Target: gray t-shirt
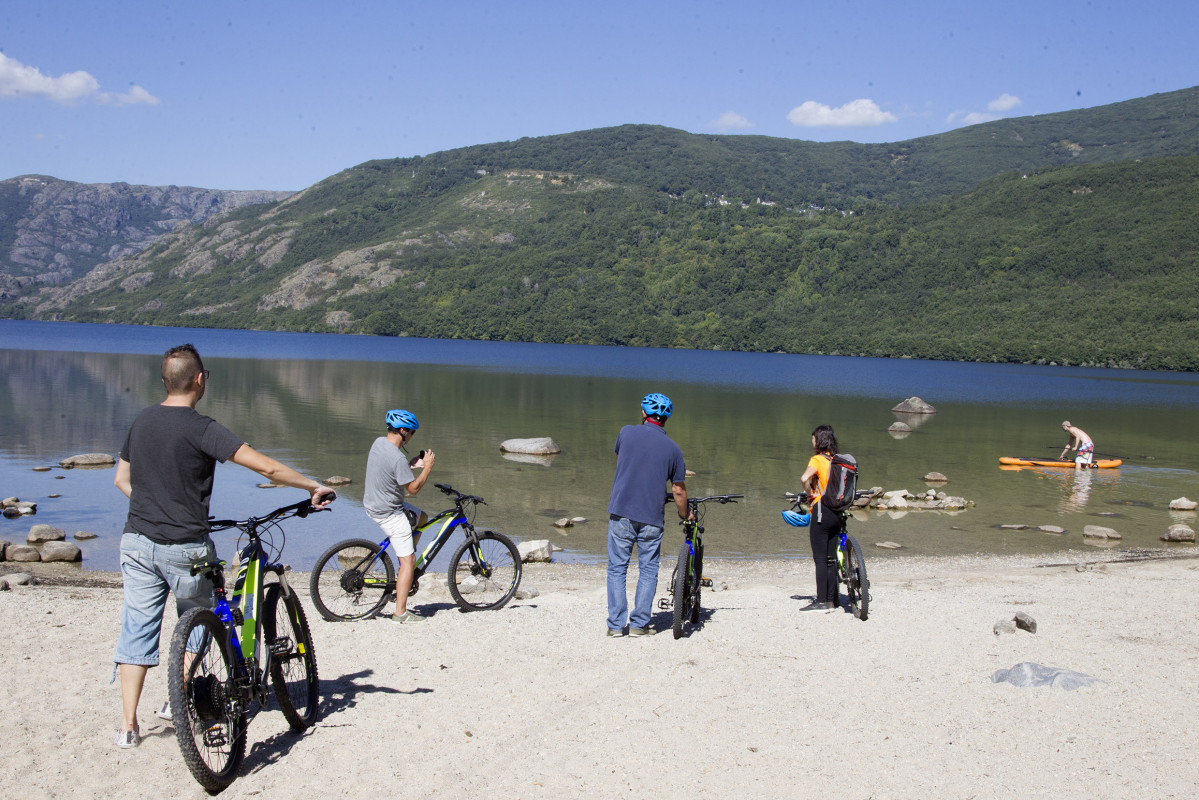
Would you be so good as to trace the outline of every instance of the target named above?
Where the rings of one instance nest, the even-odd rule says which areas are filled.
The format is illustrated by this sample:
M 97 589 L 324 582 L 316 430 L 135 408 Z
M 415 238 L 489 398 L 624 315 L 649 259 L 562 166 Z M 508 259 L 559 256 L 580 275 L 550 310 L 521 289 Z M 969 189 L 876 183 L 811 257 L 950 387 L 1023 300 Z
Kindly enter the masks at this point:
M 363 502 L 364 509 L 372 518 L 381 520 L 402 512 L 405 495 L 404 487 L 414 480 L 414 475 L 403 452 L 385 437 L 379 437 L 374 441 L 368 455 Z

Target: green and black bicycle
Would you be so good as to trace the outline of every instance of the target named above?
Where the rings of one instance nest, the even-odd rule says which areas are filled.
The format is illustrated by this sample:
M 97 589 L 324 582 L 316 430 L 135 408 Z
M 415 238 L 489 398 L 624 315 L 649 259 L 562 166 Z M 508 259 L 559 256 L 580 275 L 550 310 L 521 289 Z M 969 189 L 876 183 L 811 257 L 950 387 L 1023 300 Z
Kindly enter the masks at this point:
M 287 582 L 285 566 L 275 561 L 281 554 L 285 537 L 280 522 L 319 511 L 307 499 L 256 518 L 209 521 L 213 531 L 237 528 L 246 542 L 239 552 L 239 566 L 231 603 L 227 600 L 223 562 L 194 564 L 191 572 L 211 579 L 216 595 L 216 608 L 191 608 L 177 622 L 170 644 L 168 685 L 172 719 L 184 760 L 195 779 L 210 793 L 218 793 L 233 782 L 245 754 L 248 722 L 252 713 L 269 704 L 268 683 L 293 732 L 304 732 L 316 719 L 319 697 L 317 666 L 308 624 L 300 601 Z M 268 575 L 276 575 L 276 581 L 266 582 Z
M 672 597 L 659 599 L 659 609 L 673 608 L 673 632 L 676 639 L 682 637 L 685 625 L 699 622 L 701 589 L 704 584 L 703 571 L 704 546 L 703 542 L 705 507 L 707 502 L 730 503 L 745 496 L 738 494 L 731 494 L 688 499 L 687 504 L 691 513 L 688 519 L 681 520 L 685 535 L 669 586 Z M 673 501 L 673 495 L 666 495 L 667 502 Z

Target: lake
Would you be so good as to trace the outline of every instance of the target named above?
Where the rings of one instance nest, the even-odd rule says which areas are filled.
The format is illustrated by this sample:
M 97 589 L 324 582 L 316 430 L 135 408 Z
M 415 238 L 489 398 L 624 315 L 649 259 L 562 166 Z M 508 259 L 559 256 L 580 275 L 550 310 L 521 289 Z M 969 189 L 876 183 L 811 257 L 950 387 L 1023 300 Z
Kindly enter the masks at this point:
M 1022 553 L 1084 548 L 1082 526 L 1097 523 L 1120 531 L 1125 548 L 1161 546 L 1158 538 L 1174 520 L 1194 522 L 1194 515 L 1168 511 L 1171 498 L 1198 497 L 1196 442 L 1199 375 L 1058 367 L 493 342 L 480 342 L 0 320 L 0 495 L 38 501 L 37 516 L 0 520 L 0 539 L 20 542 L 35 521 L 100 536 L 82 544 L 85 569 L 115 570 L 127 501 L 112 485 L 114 470 L 61 470 L 58 460 L 84 451 L 116 453 L 136 412 L 163 397 L 157 369 L 162 351 L 187 341 L 196 344 L 212 374 L 200 411 L 215 418 L 255 447 L 317 478 L 348 476 L 332 511 L 290 525 L 284 561 L 306 571 L 329 543 L 350 536 L 379 537 L 360 507 L 365 456 L 389 408 L 408 407 L 422 424 L 409 449 L 431 448 L 438 454 L 434 480 L 486 498 L 475 523 L 521 539 L 550 539 L 566 561 L 603 561 L 606 557 L 606 506 L 615 460 L 612 448 L 619 427 L 639 421 L 639 399 L 650 390 L 666 393 L 676 407 L 667 429 L 686 454 L 689 494 L 745 493 L 742 504 L 713 507 L 706 520 L 709 554 L 737 558 L 810 558 L 806 532 L 785 526 L 778 516 L 810 457 L 810 430 L 828 422 L 860 464 L 860 486 L 921 491 L 930 470 L 949 476 L 945 491 L 977 503 L 963 512 L 857 512 L 851 526 L 870 558 L 973 553 Z M 219 466 L 211 512 L 220 517 L 249 516 L 301 498 L 295 489 L 258 489 L 259 476 L 235 465 Z M 1064 445 L 1063 418 L 1090 432 L 1099 451 L 1126 459 L 1117 470 L 999 469 L 999 455 L 1054 457 Z M 499 452 L 504 439 L 551 436 L 564 452 L 540 463 L 516 461 Z M 892 406 L 915 394 L 938 408 L 903 439 L 891 436 Z M 1061 525 L 1066 536 L 998 528 L 1004 524 Z M 443 497 L 429 485 L 415 502 L 439 510 Z M 664 553 L 676 551 L 682 531 L 669 525 Z M 232 535 L 216 535 L 222 557 L 232 556 Z M 587 521 L 562 531 L 552 523 L 564 515 Z M 900 542 L 900 552 L 874 548 L 880 541 Z

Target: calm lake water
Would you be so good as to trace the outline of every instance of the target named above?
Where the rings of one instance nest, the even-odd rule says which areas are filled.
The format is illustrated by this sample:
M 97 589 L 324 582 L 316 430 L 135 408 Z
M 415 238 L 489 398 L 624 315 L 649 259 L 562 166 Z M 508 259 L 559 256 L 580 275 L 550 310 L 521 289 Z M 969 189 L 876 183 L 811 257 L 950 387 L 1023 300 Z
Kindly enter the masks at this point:
M 262 450 L 317 478 L 349 476 L 332 511 L 289 526 L 284 562 L 307 570 L 329 543 L 348 536 L 378 537 L 360 505 L 366 453 L 390 407 L 411 408 L 422 423 L 410 449 L 432 448 L 438 455 L 434 480 L 488 498 L 475 523 L 524 539 L 550 539 L 566 561 L 603 561 L 606 550 L 606 506 L 615 459 L 611 448 L 620 426 L 639 421 L 639 399 L 650 390 L 669 394 L 677 409 L 666 430 L 685 451 L 690 494 L 742 493 L 743 504 L 713 507 L 706 520 L 709 553 L 726 557 L 810 557 L 806 532 L 782 525 L 783 492 L 795 489 L 810 453 L 810 430 L 828 422 L 860 463 L 860 485 L 921 491 L 927 471 L 947 474 L 946 491 L 977 503 L 964 512 L 857 512 L 851 527 L 872 557 L 896 557 L 872 545 L 887 540 L 903 543 L 903 554 L 1019 553 L 1091 548 L 1080 537 L 1085 524 L 1103 524 L 1120 531 L 1125 547 L 1161 546 L 1158 537 L 1174 521 L 1195 519 L 1166 508 L 1173 497 L 1198 497 L 1196 442 L 1199 375 L 1069 368 L 784 355 L 0 321 L 0 494 L 39 502 L 37 517 L 0 520 L 0 539 L 22 541 L 34 521 L 100 535 L 83 544 L 85 569 L 114 570 L 127 501 L 112 485 L 113 469 L 32 471 L 79 452 L 116 452 L 136 412 L 163 397 L 157 369 L 161 352 L 178 343 L 194 342 L 212 373 L 209 390 L 199 408 Z M 1067 417 L 1095 437 L 1097 450 L 1125 457 L 1118 470 L 999 469 L 1001 455 L 1055 456 L 1067 441 L 1059 425 Z M 260 476 L 233 465 L 219 467 L 211 512 L 220 517 L 249 516 L 301 498 L 295 489 L 256 489 Z M 503 439 L 550 435 L 564 451 L 543 463 L 517 462 L 499 453 Z M 939 409 L 904 439 L 891 437 L 892 406 L 916 394 Z M 1067 536 L 999 529 L 1005 522 L 1066 527 Z M 443 496 L 430 486 L 417 497 L 418 504 L 440 510 Z M 589 521 L 562 532 L 551 523 L 562 516 L 585 516 Z M 665 553 L 676 551 L 682 531 L 668 527 Z M 222 557 L 232 555 L 232 535 L 217 534 Z

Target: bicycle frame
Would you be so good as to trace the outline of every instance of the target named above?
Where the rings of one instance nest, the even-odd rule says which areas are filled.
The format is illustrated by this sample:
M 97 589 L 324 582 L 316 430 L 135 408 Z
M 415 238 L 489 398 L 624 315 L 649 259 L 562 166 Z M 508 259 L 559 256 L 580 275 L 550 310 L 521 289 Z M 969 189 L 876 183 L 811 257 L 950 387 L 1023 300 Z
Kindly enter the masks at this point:
M 458 501 L 454 508 L 444 510 L 414 531 L 414 538 L 423 538 L 426 533 L 436 531 L 433 538 L 416 559 L 414 570 L 414 591 L 417 582 L 424 574 L 448 541 L 455 528 L 462 527 L 468 532 L 468 537 L 474 530 L 461 505 L 463 501 Z M 356 565 L 357 569 L 368 571 L 390 547 L 392 539 L 388 536 L 378 542 L 378 551 L 367 559 Z M 394 583 L 388 585 L 389 590 L 395 590 Z

